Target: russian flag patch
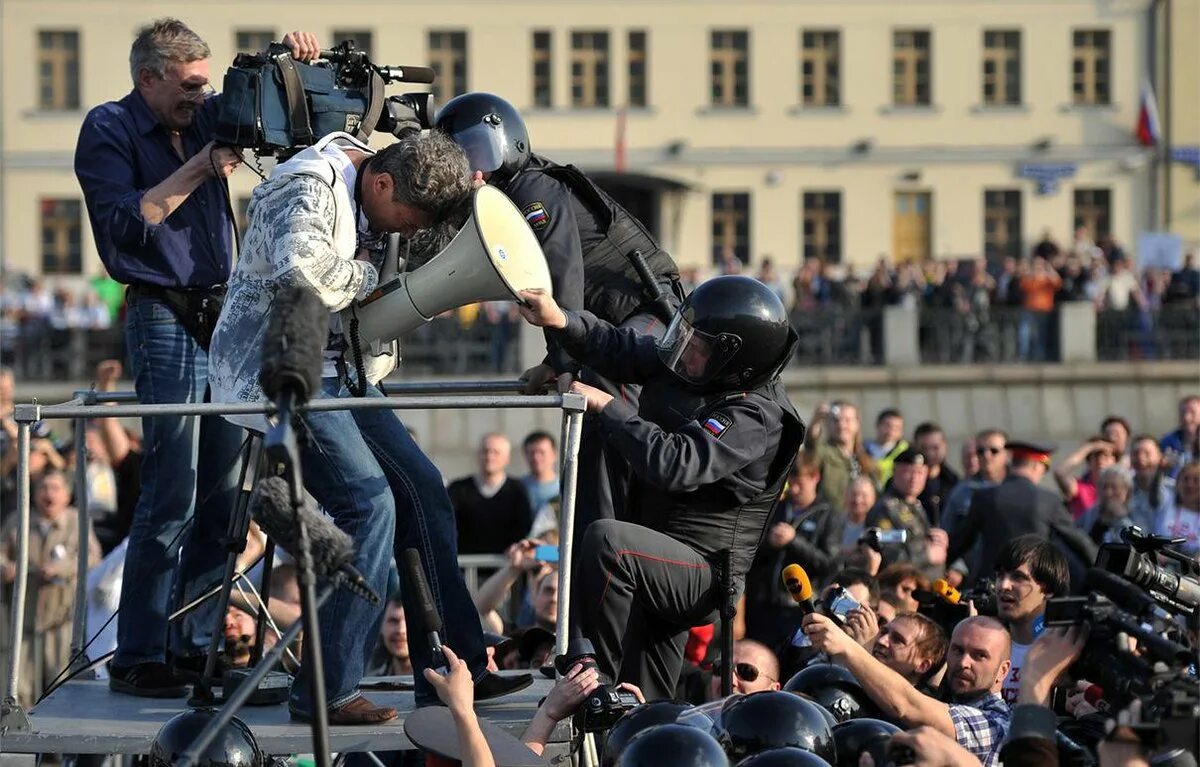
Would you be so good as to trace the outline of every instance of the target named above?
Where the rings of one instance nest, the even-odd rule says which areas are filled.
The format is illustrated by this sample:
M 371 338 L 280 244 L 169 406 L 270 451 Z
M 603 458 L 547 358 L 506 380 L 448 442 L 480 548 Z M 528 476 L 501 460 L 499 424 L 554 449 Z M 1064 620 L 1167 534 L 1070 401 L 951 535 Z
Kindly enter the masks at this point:
M 732 419 L 722 413 L 718 413 L 709 416 L 700 422 L 702 429 L 716 439 L 720 439 L 725 432 L 732 424 Z
M 541 202 L 534 202 L 527 206 L 522 210 L 527 222 L 532 229 L 537 231 L 546 227 L 550 222 L 550 218 L 548 213 Z

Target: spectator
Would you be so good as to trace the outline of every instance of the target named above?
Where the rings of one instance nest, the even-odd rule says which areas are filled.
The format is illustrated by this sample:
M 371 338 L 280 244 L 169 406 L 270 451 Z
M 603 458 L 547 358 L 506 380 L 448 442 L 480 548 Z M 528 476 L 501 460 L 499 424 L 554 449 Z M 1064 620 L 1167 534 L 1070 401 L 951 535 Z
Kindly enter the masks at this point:
M 1093 240 L 1089 231 L 1086 226 L 1081 226 L 1076 228 L 1071 249 L 1071 253 L 1081 260 L 1085 266 L 1089 266 L 1099 257 L 1103 255 L 1101 250 L 1098 248 Z
M 841 548 L 846 551 L 853 549 L 862 536 L 866 527 L 865 523 L 867 515 L 876 503 L 877 496 L 874 484 L 867 478 L 861 476 L 851 481 L 847 489 L 844 503 L 845 519 Z
M 955 529 L 967 517 L 973 496 L 977 490 L 996 486 L 1004 479 L 1008 465 L 1007 436 L 1002 430 L 986 429 L 979 432 L 972 441 L 974 445 L 974 460 L 978 467 L 976 471 L 968 474 L 968 479 L 958 484 L 943 503 L 943 511 L 940 521 L 948 536 L 953 537 Z M 954 585 L 958 585 L 965 574 L 978 567 L 978 550 L 974 549 L 963 558 L 952 562 L 946 578 Z
M 880 591 L 878 580 L 863 569 L 854 567 L 846 567 L 835 574 L 826 589 L 831 588 L 835 585 L 845 589 L 857 601 L 862 605 L 874 609 L 879 599 Z
M 789 563 L 799 563 L 814 582 L 822 582 L 837 569 L 845 520 L 819 493 L 820 467 L 807 451 L 801 451 L 788 476 L 784 499 L 776 508 L 748 579 L 748 632 L 770 646 L 776 646 L 793 632 L 799 621 L 798 607 L 782 584 L 780 573 Z
M 557 529 L 558 521 L 555 509 L 551 502 L 559 498 L 560 490 L 560 482 L 558 474 L 558 465 L 559 461 L 555 439 L 546 431 L 535 431 L 526 436 L 522 444 L 523 452 L 529 472 L 519 480 L 528 494 L 530 506 L 534 511 L 534 522 L 527 535 L 531 538 L 537 538 L 550 530 Z
M 923 455 L 910 447 L 895 458 L 893 480 L 867 517 L 866 525 L 884 530 L 907 530 L 907 541 L 903 544 L 890 544 L 883 547 L 883 561 L 885 565 L 897 561 L 910 561 L 930 578 L 940 577 L 945 571 L 947 538 L 944 531 L 933 526 L 927 513 L 918 498 L 924 488 L 928 473 Z
M 87 577 L 77 572 L 79 545 L 78 513 L 70 505 L 70 492 L 66 478 L 59 470 L 49 470 L 38 479 L 34 487 L 33 501 L 36 518 L 31 520 L 28 551 L 28 588 L 18 694 L 21 705 L 28 710 L 47 685 L 69 662 L 73 609 L 77 577 Z M 13 583 L 17 575 L 18 531 L 10 524 L 4 538 L 5 544 L 0 563 L 0 574 L 5 585 Z M 101 558 L 99 543 L 90 535 L 87 544 L 89 565 L 97 564 Z
M 941 513 L 945 500 L 960 481 L 960 477 L 945 463 L 948 449 L 944 432 L 936 423 L 924 422 L 917 427 L 914 433 L 914 445 L 924 458 L 929 470 L 924 489 L 918 498 L 930 517 L 930 522 L 935 526 L 941 527 Z
M 810 420 L 804 448 L 813 454 L 819 463 L 822 478 L 820 490 L 827 499 L 844 499 L 850 481 L 860 476 L 868 476 L 874 484 L 878 479 L 878 472 L 872 460 L 861 443 L 859 411 L 851 402 L 835 401 L 829 404 L 821 403 Z
M 944 632 L 936 622 L 918 613 L 899 614 L 889 621 L 881 630 L 871 649 L 872 656 L 904 679 L 906 683 L 915 687 L 927 683 L 943 666 L 948 643 Z
M 1102 436 L 1096 436 L 1087 441 L 1057 466 L 1054 470 L 1054 477 L 1073 518 L 1077 520 L 1095 503 L 1097 495 L 1097 482 L 1100 472 L 1117 462 L 1116 447 Z M 1075 469 L 1086 460 L 1087 470 L 1080 478 L 1074 475 Z
M 1048 598 L 1067 596 L 1070 586 L 1070 577 L 1066 560 L 1060 551 L 1049 542 L 1027 535 L 1015 539 L 1001 552 L 996 564 L 996 582 L 998 617 L 1006 625 L 1011 636 L 1010 668 L 1002 683 L 1001 693 L 1009 706 L 1016 702 L 1020 688 L 1022 666 L 1027 652 L 1040 632 Z
M 224 656 L 228 666 L 235 668 L 246 668 L 250 662 L 256 637 L 256 621 L 254 616 L 247 611 L 232 603 L 227 607 L 223 630 L 224 646 Z
M 1031 266 L 1019 277 L 1019 285 L 1023 298 L 1022 305 L 1023 309 L 1019 329 L 1019 354 L 1022 361 L 1031 362 L 1043 362 L 1048 359 L 1047 354 L 1051 337 L 1055 294 L 1061 286 L 1062 280 L 1044 258 L 1034 256 Z
M 972 436 L 965 439 L 960 448 L 960 459 L 962 467 L 962 474 L 964 478 L 969 479 L 973 477 L 979 473 L 981 465 L 979 457 L 976 453 L 977 443 L 976 438 Z M 943 510 L 945 510 L 949 495 L 943 503 Z
M 1101 423 L 1100 432 L 1104 439 L 1113 445 L 1117 465 L 1128 471 L 1130 467 L 1130 440 L 1132 429 L 1128 421 L 1119 415 L 1110 415 Z
M 896 457 L 909 448 L 909 443 L 903 439 L 904 423 L 902 414 L 894 408 L 888 408 L 879 413 L 876 420 L 876 438 L 865 443 L 864 447 L 875 463 L 879 480 L 884 486 L 890 480 L 892 473 L 892 465 Z
M 1053 262 L 1060 254 L 1060 248 L 1053 238 L 1050 229 L 1044 229 L 1040 239 L 1033 249 L 1033 255 L 1040 257 L 1048 261 Z
M 1186 253 L 1181 269 L 1172 275 L 1166 291 L 1165 303 L 1194 304 L 1200 296 L 1200 272 L 1197 268 L 1195 255 L 1195 251 Z
M 106 554 L 114 549 L 129 533 L 140 492 L 140 479 L 142 460 L 140 440 L 123 426 L 119 419 L 98 417 L 92 420 L 96 436 L 113 472 L 116 488 L 116 508 L 110 516 L 93 521 L 95 532 Z M 115 392 L 124 371 L 120 361 L 109 359 L 98 363 L 95 375 L 97 392 Z
M 891 593 L 898 599 L 903 612 L 916 612 L 919 606 L 915 594 L 918 590 L 927 591 L 930 585 L 929 579 L 916 567 L 910 563 L 904 562 L 899 562 L 890 565 L 883 569 L 877 576 L 881 593 Z
M 733 647 L 732 694 L 749 694 L 755 692 L 770 690 L 779 690 L 781 686 L 779 661 L 774 652 L 767 646 L 757 641 L 743 639 L 735 642 Z M 708 700 L 716 700 L 720 698 L 720 685 L 725 659 L 718 659 L 713 665 L 713 672 L 708 696 Z
M 1110 275 L 1099 283 L 1096 298 L 1096 307 L 1098 311 L 1107 310 L 1124 313 L 1132 309 L 1147 309 L 1147 299 L 1139 283 L 1137 275 L 1133 272 L 1125 256 L 1121 256 L 1111 261 Z
M 1010 637 L 1001 624 L 994 619 L 980 616 L 964 619 L 954 630 L 947 655 L 946 687 L 949 693 L 949 704 L 924 694 L 857 644 L 828 617 L 814 613 L 805 618 L 804 629 L 813 646 L 850 670 L 886 717 L 906 727 L 927 725 L 954 739 L 988 767 L 996 766 L 998 751 L 1009 726 L 1009 708 L 999 693 L 1009 670 Z
M 768 257 L 762 259 L 757 279 L 772 290 L 776 295 L 784 306 L 790 305 L 783 281 L 779 276 L 775 269 L 772 259 Z
M 1102 471 L 1100 475 L 1097 502 L 1077 520 L 1078 526 L 1087 533 L 1095 543 L 1120 542 L 1120 530 L 1135 524 L 1131 517 L 1130 502 L 1132 491 L 1132 479 L 1126 471 L 1118 466 L 1110 466 Z
M 1163 464 L 1163 456 L 1157 440 L 1149 435 L 1143 434 L 1135 437 L 1132 442 L 1131 466 L 1133 473 L 1133 484 L 1131 496 L 1129 500 L 1131 522 L 1144 530 L 1152 530 L 1162 507 L 1172 504 L 1175 490 L 1175 481 L 1167 473 Z
M 474 601 L 485 627 L 496 633 L 505 633 L 505 629 L 519 629 L 536 625 L 554 632 L 557 616 L 557 568 L 536 558 L 537 547 L 545 543 L 540 539 L 524 539 L 510 546 L 506 552 L 508 564 L 488 578 L 480 587 Z M 523 578 L 524 582 L 515 620 L 506 623 L 497 611 Z
M 1163 452 L 1165 461 L 1170 470 L 1170 476 L 1176 477 L 1183 465 L 1190 461 L 1200 457 L 1200 395 L 1190 395 L 1180 400 L 1178 408 L 1179 418 L 1179 427 L 1161 438 L 1159 444 Z
M 368 676 L 386 676 L 409 675 L 414 672 L 410 657 L 404 608 L 398 593 L 389 599 L 385 606 L 378 643 L 368 665 Z
M 1176 491 L 1173 503 L 1163 508 L 1156 519 L 1154 527 L 1155 534 L 1175 538 L 1182 538 L 1186 541 L 1178 546 L 1179 550 L 1195 558 L 1200 557 L 1200 460 L 1193 460 L 1183 466 L 1176 480 Z
M 481 438 L 478 456 L 479 463 L 477 474 L 451 482 L 447 489 L 455 514 L 458 536 L 458 550 L 460 554 L 501 553 L 509 546 L 523 539 L 532 526 L 533 516 L 528 495 L 521 482 L 508 476 L 507 471 L 511 455 L 511 444 L 507 438 L 497 433 L 490 433 Z

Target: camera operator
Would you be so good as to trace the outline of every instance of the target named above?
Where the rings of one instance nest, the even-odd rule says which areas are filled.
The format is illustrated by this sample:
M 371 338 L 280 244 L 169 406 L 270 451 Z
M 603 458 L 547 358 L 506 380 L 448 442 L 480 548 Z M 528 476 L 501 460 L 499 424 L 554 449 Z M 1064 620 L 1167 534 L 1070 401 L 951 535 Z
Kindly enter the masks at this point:
M 1002 686 L 1002 696 L 1011 705 L 1016 701 L 1019 691 L 1024 660 L 1032 644 L 1042 631 L 1046 602 L 1051 597 L 1065 596 L 1069 592 L 1070 578 L 1066 559 L 1055 546 L 1035 536 L 1026 535 L 1013 540 L 1000 554 L 996 564 L 996 581 L 998 618 L 1006 624 L 1011 636 L 1011 666 Z
M 976 541 L 980 542 L 978 566 L 966 579 L 967 586 L 994 572 L 999 553 L 1011 540 L 1030 533 L 1044 540 L 1060 540 L 1075 557 L 1075 565 L 1082 569 L 1095 561 L 1098 548 L 1087 534 L 1075 526 L 1060 497 L 1038 486 L 1049 469 L 1052 447 L 1025 442 L 1009 441 L 1007 446 L 1013 460 L 1008 477 L 998 486 L 979 490 L 973 495 L 968 516 L 953 528 L 947 559 L 952 562 L 970 552 Z
M 883 547 L 883 562 L 885 566 L 897 561 L 910 561 L 932 579 L 944 574 L 948 539 L 943 530 L 934 527 L 918 496 L 924 491 L 929 469 L 924 454 L 913 448 L 908 448 L 895 458 L 891 482 L 867 517 L 866 525 L 884 530 L 902 529 L 907 531 L 907 541 L 903 544 L 892 544 Z
M 472 187 L 466 159 L 459 148 L 439 132 L 412 134 L 376 153 L 346 133 L 332 133 L 274 168 L 269 179 L 255 189 L 241 253 L 212 342 L 210 376 L 215 400 L 236 403 L 265 401 L 261 385 L 262 350 L 270 308 L 286 288 L 313 292 L 323 305 L 336 312 L 375 290 L 383 253 L 368 247 L 384 232 L 411 234 L 444 218 L 470 195 Z M 418 549 L 435 602 L 443 609 L 447 644 L 455 647 L 472 674 L 475 701 L 496 697 L 531 684 L 531 676 L 502 677 L 489 673 L 480 621 L 457 564 L 453 510 L 441 474 L 391 410 L 339 410 L 305 413 L 299 418 L 306 436 L 300 455 L 306 488 L 355 543 L 355 565 L 376 592 L 386 591 L 389 562 L 407 548 Z M 396 717 L 395 709 L 375 706 L 358 691 L 379 618 L 379 609 L 341 590 L 319 612 L 331 724 L 373 724 Z M 322 398 L 349 398 L 361 386 L 368 397 L 383 397 L 376 384 L 395 367 L 395 356 L 385 353 L 363 360 L 364 381 L 356 364 L 347 365 L 340 314 L 330 315 L 321 376 Z M 425 632 L 409 633 L 417 704 L 433 703 L 436 693 L 421 673 L 432 657 Z M 292 688 L 290 708 L 293 719 L 305 721 L 313 715 L 308 666 L 302 664 Z M 416 588 L 400 588 L 407 615 L 421 615 Z M 265 427 L 263 416 L 227 416 L 231 420 L 256 430 Z
M 863 649 L 828 617 L 815 613 L 804 618 L 804 630 L 815 647 L 849 670 L 886 717 L 908 727 L 927 725 L 952 738 L 988 767 L 997 763 L 997 752 L 1009 725 L 1009 708 L 1000 695 L 1001 685 L 1009 669 L 1009 635 L 1000 623 L 991 617 L 975 616 L 961 621 L 952 634 L 946 658 L 946 687 L 949 692 L 949 704 L 921 693 L 901 675 Z
M 596 520 L 585 533 L 572 602 L 581 618 L 583 634 L 594 643 L 600 672 L 639 685 L 651 701 L 672 696 L 680 673 L 689 627 L 709 623 L 715 610 L 727 609 L 744 587 L 744 580 L 805 431 L 780 382 L 779 371 L 787 362 L 798 339 L 777 296 L 759 281 L 739 276 L 722 276 L 701 284 L 685 300 L 662 341 L 605 323 L 587 312 L 563 312 L 544 291 L 523 291 L 522 317 L 543 328 L 572 355 L 613 380 L 644 384 L 637 408 L 598 389 L 576 381 L 571 390 L 585 395 L 589 412 L 598 413 L 607 441 L 618 449 L 635 473 L 628 516 L 638 521 Z M 724 575 L 734 593 L 724 593 L 716 573 L 727 553 L 731 565 Z
M 221 97 L 211 94 L 208 44 L 179 20 L 162 19 L 140 29 L 129 53 L 133 90 L 120 100 L 91 109 L 81 127 L 74 162 L 99 255 L 112 279 L 128 285 L 127 336 L 136 391 L 141 404 L 203 402 L 207 397 L 208 337 L 231 269 L 233 242 L 226 179 L 242 161 L 239 153 L 211 142 Z M 226 550 L 220 543 L 236 497 L 241 431 L 219 417 L 171 416 L 143 417 L 144 451 L 140 495 L 130 532 L 116 653 L 111 664 L 110 686 L 115 692 L 150 697 L 183 697 L 188 690 L 178 672 L 198 676 L 214 621 L 215 600 L 190 614 L 170 638 L 176 668 L 166 666 L 168 638 L 167 612 L 181 533 L 194 516 L 197 521 L 185 539 L 177 592 L 187 602 L 195 585 L 218 579 Z M 319 46 L 311 34 L 295 31 L 283 39 L 297 60 L 317 57 Z

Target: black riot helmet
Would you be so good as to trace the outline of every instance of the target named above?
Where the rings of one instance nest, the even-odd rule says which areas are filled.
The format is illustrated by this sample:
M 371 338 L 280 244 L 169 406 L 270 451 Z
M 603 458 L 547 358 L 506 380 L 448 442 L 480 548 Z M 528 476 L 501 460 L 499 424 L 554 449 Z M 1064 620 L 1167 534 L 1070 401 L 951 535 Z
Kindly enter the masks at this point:
M 696 728 L 681 724 L 660 724 L 641 731 L 630 739 L 615 763 L 616 767 L 728 767 L 728 760 L 719 743 L 710 735 Z
M 829 763 L 825 760 L 809 751 L 793 747 L 784 747 L 765 750 L 744 759 L 735 766 L 738 767 L 829 767 Z M 886 764 L 880 761 L 879 765 Z
M 857 767 L 862 753 L 870 753 L 876 765 L 888 764 L 887 747 L 891 736 L 901 731 L 899 727 L 879 719 L 861 718 L 840 723 L 833 728 L 833 737 L 836 744 L 838 759 L 835 767 Z
M 663 700 L 642 704 L 625 713 L 610 729 L 604 741 L 600 767 L 614 767 L 621 753 L 635 735 L 655 725 L 670 723 L 675 723 L 680 715 L 693 709 L 691 704 L 678 701 Z
M 718 738 L 731 760 L 738 761 L 758 752 L 773 748 L 794 747 L 809 751 L 831 763 L 836 759 L 836 752 L 830 725 L 818 704 L 793 693 L 784 691 L 762 691 L 731 698 L 723 708 L 717 732 Z
M 466 153 L 472 170 L 491 174 L 490 179 L 500 184 L 510 179 L 530 161 L 531 149 L 527 127 L 519 113 L 508 101 L 495 95 L 482 92 L 461 94 L 448 102 L 438 111 L 433 127 L 449 135 Z
M 846 668 L 830 663 L 817 663 L 808 666 L 797 673 L 783 686 L 784 690 L 806 695 L 828 710 L 838 722 L 864 716 L 874 716 L 878 711 L 857 680 Z
M 235 716 L 222 729 L 201 755 L 196 763 L 197 767 L 265 767 L 267 761 L 249 727 Z M 156 735 L 149 754 L 151 767 L 172 767 L 183 753 L 189 748 L 201 732 L 219 714 L 215 708 L 199 708 L 180 713 L 164 723 Z
M 701 283 L 686 298 L 658 346 L 659 356 L 668 367 L 691 387 L 701 391 L 715 391 L 751 388 L 769 379 L 786 362 L 795 339 L 785 307 L 774 291 L 757 280 L 742 276 L 720 276 Z

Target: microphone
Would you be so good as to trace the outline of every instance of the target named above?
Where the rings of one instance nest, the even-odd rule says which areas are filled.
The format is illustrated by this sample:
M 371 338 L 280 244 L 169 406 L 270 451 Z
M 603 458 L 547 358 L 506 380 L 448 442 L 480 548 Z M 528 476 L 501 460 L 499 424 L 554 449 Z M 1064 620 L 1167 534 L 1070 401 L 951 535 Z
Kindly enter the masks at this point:
M 418 601 L 424 628 L 427 634 L 431 652 L 431 667 L 441 675 L 448 672 L 439 633 L 442 628 L 442 619 L 434 603 L 431 591 L 425 578 L 419 553 L 415 548 L 407 548 L 402 552 L 403 564 L 407 587 L 413 589 Z
M 811 583 L 804 569 L 799 564 L 790 564 L 783 569 L 782 576 L 783 582 L 791 597 L 797 604 L 805 615 L 812 614 L 815 610 L 812 600 L 813 594 Z
M 296 286 L 282 288 L 275 296 L 270 311 L 263 340 L 259 381 L 264 393 L 277 407 L 277 419 L 267 432 L 264 444 L 271 459 L 291 466 L 298 465 L 298 451 L 291 423 L 295 406 L 304 404 L 319 389 L 323 350 L 328 333 L 328 311 L 315 292 Z M 300 496 L 300 487 L 296 485 L 296 496 Z
M 335 526 L 331 519 L 318 513 L 307 501 L 301 504 L 297 512 L 308 530 L 314 575 L 327 580 L 341 573 L 349 589 L 372 604 L 379 604 L 381 600 L 362 575 L 352 564 L 355 555 L 353 542 L 349 535 Z M 290 552 L 298 551 L 298 531 L 291 502 L 290 487 L 282 477 L 267 477 L 256 484 L 249 503 L 250 514 L 262 530 L 280 546 Z
M 948 603 L 956 605 L 960 603 L 961 597 L 959 590 L 952 586 L 944 579 L 936 579 L 932 586 L 932 591 Z

